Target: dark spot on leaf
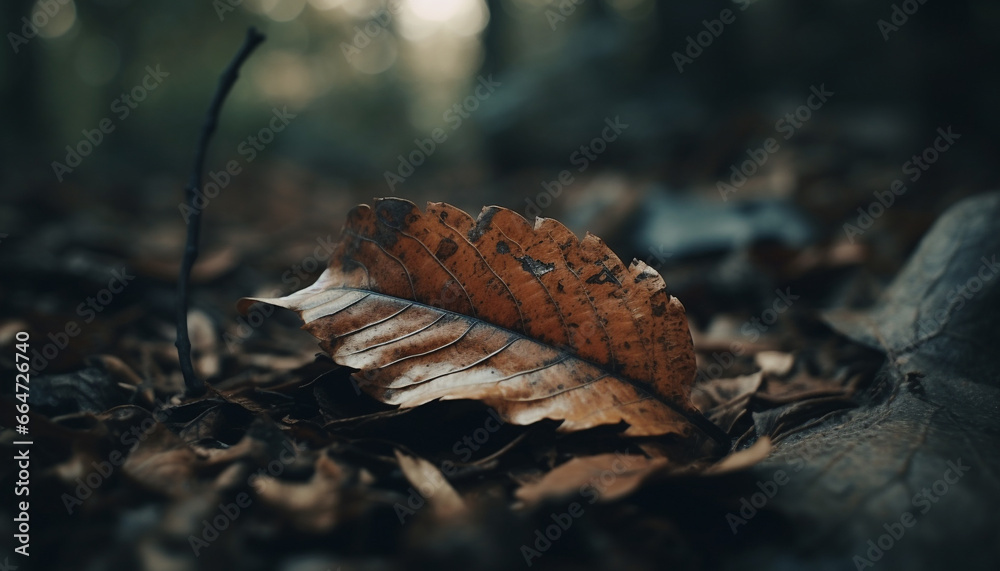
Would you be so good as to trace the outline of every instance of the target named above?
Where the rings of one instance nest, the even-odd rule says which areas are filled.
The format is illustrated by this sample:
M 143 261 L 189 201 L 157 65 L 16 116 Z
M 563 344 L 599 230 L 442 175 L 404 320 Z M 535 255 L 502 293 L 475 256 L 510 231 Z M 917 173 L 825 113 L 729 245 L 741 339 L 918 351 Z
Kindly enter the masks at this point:
M 515 257 L 516 260 L 520 261 L 524 270 L 531 273 L 536 276 L 540 276 L 554 270 L 554 264 L 541 262 L 526 255 L 521 257 Z
M 496 246 L 496 252 L 499 254 L 506 254 L 510 252 L 509 244 L 503 241 L 499 241 Z
M 375 211 L 378 220 L 382 223 L 391 228 L 404 231 L 412 219 L 411 215 L 415 205 L 407 201 L 399 199 L 388 198 L 380 201 L 376 204 Z
M 470 230 L 468 234 L 468 238 L 471 242 L 475 243 L 481 238 L 483 234 L 489 230 L 491 223 L 493 217 L 497 211 L 496 207 L 491 207 L 483 210 L 483 211 L 477 219 L 475 227 Z
M 342 259 L 341 269 L 345 273 L 349 273 L 364 266 L 362 265 L 352 258 L 345 256 Z
M 440 243 L 434 256 L 440 260 L 444 260 L 453 255 L 457 251 L 458 247 L 456 243 L 449 238 L 444 238 Z
M 614 283 L 615 285 L 622 286 L 619 281 L 607 268 L 603 268 L 601 272 L 592 276 L 585 281 L 588 283 L 597 284 L 610 283 Z

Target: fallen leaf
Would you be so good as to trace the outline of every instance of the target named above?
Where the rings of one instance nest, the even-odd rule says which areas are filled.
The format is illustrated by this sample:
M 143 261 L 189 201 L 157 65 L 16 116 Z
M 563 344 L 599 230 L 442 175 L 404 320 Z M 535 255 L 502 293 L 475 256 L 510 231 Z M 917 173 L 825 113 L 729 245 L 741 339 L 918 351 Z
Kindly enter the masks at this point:
M 772 449 L 771 440 L 765 436 L 760 438 L 752 445 L 748 448 L 732 453 L 717 463 L 707 468 L 703 473 L 707 475 L 719 475 L 744 470 L 753 466 L 764 460 L 770 453 Z
M 142 486 L 173 497 L 180 497 L 191 493 L 195 487 L 195 467 L 198 460 L 194 451 L 161 424 L 156 424 L 128 455 L 123 465 L 124 473 Z
M 692 394 L 693 401 L 706 416 L 728 433 L 732 431 L 737 422 L 748 413 L 747 406 L 749 401 L 760 387 L 764 376 L 759 370 L 757 373 L 731 378 L 712 379 L 696 386 Z
M 65 374 L 33 377 L 31 397 L 33 410 L 54 416 L 82 412 L 99 413 L 126 402 L 131 392 L 115 382 L 107 372 L 96 367 L 90 367 L 78 371 Z
M 592 504 L 599 499 L 608 501 L 625 496 L 638 487 L 647 476 L 669 465 L 668 458 L 650 458 L 638 455 L 615 453 L 573 458 L 548 472 L 538 481 L 524 484 L 515 491 L 515 496 L 527 505 L 534 505 L 544 500 L 565 497 L 576 493 Z
M 424 459 L 408 455 L 396 449 L 395 454 L 401 470 L 408 480 L 428 501 L 433 508 L 435 515 L 441 518 L 446 518 L 465 512 L 465 504 L 459 495 L 436 466 Z
M 459 209 L 440 203 L 429 203 L 424 214 L 410 201 L 390 198 L 352 209 L 327 268 L 315 284 L 281 299 L 244 298 L 238 306 L 245 313 L 257 300 L 295 310 L 337 363 L 362 370 L 356 377 L 360 386 L 381 401 L 407 408 L 439 399 L 477 399 L 496 409 L 506 421 L 524 425 L 548 418 L 564 421 L 559 430 L 566 432 L 625 421 L 629 437 L 674 433 L 691 437 L 695 427 L 728 445 L 728 439 L 699 413 L 689 399 L 696 364 L 683 304 L 668 293 L 660 274 L 639 260 L 626 267 L 600 239 L 589 234 L 582 240 L 555 220 L 538 218 L 533 226 L 511 210 L 487 206 L 476 220 Z
M 340 516 L 341 488 L 346 478 L 344 468 L 324 453 L 320 453 L 315 462 L 315 468 L 311 478 L 305 482 L 289 482 L 267 474 L 255 477 L 252 482 L 255 491 L 264 503 L 277 510 L 289 518 L 298 529 L 315 533 L 325 533 L 335 526 Z

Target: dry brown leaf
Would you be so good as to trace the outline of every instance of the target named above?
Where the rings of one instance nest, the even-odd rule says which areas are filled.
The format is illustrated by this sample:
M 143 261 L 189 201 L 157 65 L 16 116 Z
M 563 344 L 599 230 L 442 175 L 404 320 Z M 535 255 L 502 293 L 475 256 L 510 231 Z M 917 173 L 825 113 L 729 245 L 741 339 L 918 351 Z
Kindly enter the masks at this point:
M 710 414 L 727 405 L 732 405 L 737 408 L 745 408 L 746 400 L 760 388 L 763 378 L 763 373 L 759 371 L 755 373 L 729 378 L 717 378 L 699 384 L 692 393 L 692 400 L 699 409 Z
M 477 219 L 448 204 L 429 203 L 424 214 L 410 201 L 388 198 L 352 209 L 329 265 L 314 285 L 280 299 L 245 298 L 239 302 L 243 312 L 258 300 L 297 311 L 310 331 L 338 363 L 363 371 L 357 377 L 362 388 L 384 402 L 410 408 L 437 399 L 478 399 L 495 408 L 509 423 L 528 424 L 546 418 L 564 420 L 559 430 L 569 432 L 607 424 L 628 423 L 627 435 L 694 434 L 694 426 L 722 441 L 727 439 L 688 400 L 696 363 L 683 304 L 667 292 L 662 276 L 639 260 L 626 267 L 598 237 L 588 234 L 582 241 L 556 220 L 537 218 L 534 226 L 511 210 L 487 206 Z
M 645 456 L 616 453 L 584 457 L 576 457 L 546 473 L 540 480 L 522 485 L 515 492 L 516 497 L 526 504 L 533 505 L 547 499 L 555 499 L 577 493 L 592 503 L 601 500 L 609 501 L 627 495 L 640 485 L 647 476 L 664 468 L 670 464 L 667 458 L 649 458 Z
M 179 497 L 190 494 L 196 485 L 194 476 L 198 460 L 195 452 L 162 424 L 156 424 L 128 455 L 123 465 L 123 472 L 138 483 L 153 490 L 175 497 Z
M 395 454 L 401 470 L 408 480 L 428 501 L 433 508 L 435 515 L 441 518 L 447 518 L 465 512 L 465 505 L 462 499 L 438 468 L 431 463 L 424 459 L 408 455 L 396 449 Z
M 516 497 L 527 505 L 533 505 L 548 499 L 558 499 L 577 493 L 591 503 L 598 501 L 611 501 L 628 495 L 648 480 L 694 469 L 705 475 L 719 475 L 746 469 L 762 461 L 769 455 L 772 448 L 770 439 L 765 436 L 748 448 L 729 454 L 718 462 L 703 468 L 681 467 L 680 471 L 676 471 L 677 466 L 666 457 L 652 458 L 645 456 L 618 453 L 574 458 L 548 472 L 539 480 L 522 484 L 515 492 Z
M 307 482 L 291 482 L 266 474 L 254 477 L 251 482 L 258 496 L 263 502 L 289 517 L 298 529 L 315 533 L 327 532 L 338 522 L 341 499 L 341 488 L 346 478 L 344 468 L 323 452 L 316 458 L 314 474 Z
M 765 436 L 757 440 L 754 444 L 747 448 L 733 453 L 727 456 L 717 463 L 707 468 L 703 474 L 719 475 L 743 470 L 755 465 L 767 458 L 772 449 L 772 445 L 771 440 Z
M 734 378 L 725 378 L 713 379 L 698 384 L 692 393 L 692 400 L 697 407 L 704 412 L 707 417 L 728 433 L 732 431 L 737 422 L 746 415 L 750 414 L 748 404 L 753 396 L 760 389 L 764 375 L 759 371 L 750 375 L 739 376 Z

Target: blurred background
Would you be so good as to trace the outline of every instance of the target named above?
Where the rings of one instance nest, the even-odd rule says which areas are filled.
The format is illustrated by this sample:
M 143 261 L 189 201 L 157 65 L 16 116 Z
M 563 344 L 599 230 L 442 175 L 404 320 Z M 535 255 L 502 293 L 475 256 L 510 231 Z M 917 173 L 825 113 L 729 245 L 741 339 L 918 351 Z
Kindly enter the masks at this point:
M 579 234 L 590 231 L 606 239 L 625 261 L 635 256 L 663 271 L 674 288 L 718 300 L 747 287 L 754 253 L 800 264 L 790 253 L 810 252 L 812 263 L 862 265 L 877 277 L 891 276 L 938 212 L 963 196 L 994 187 L 989 165 L 997 154 L 997 3 L 978 0 L 951 3 L 823 1 L 805 5 L 787 0 L 687 3 L 644 0 L 233 0 L 154 2 L 120 0 L 11 0 L 1 7 L 8 45 L 0 62 L 5 123 L 2 144 L 0 230 L 24 247 L 6 251 L 31 266 L 64 264 L 50 256 L 92 238 L 170 279 L 179 259 L 184 230 L 180 202 L 204 113 L 220 74 L 252 25 L 269 38 L 248 62 L 226 105 L 205 166 L 223 184 L 205 206 L 205 249 L 220 273 L 248 265 L 265 273 L 286 267 L 296 243 L 307 252 L 316 237 L 336 232 L 348 207 L 382 195 L 451 202 L 474 214 L 488 203 L 561 220 Z M 869 228 L 858 227 L 860 214 L 898 178 L 907 189 Z M 933 145 L 940 127 L 961 137 L 917 172 L 911 159 Z M 836 304 L 864 304 L 867 295 L 855 290 Z M 270 251 L 286 254 L 272 269 L 260 263 Z M 711 259 L 710 268 L 686 262 Z
M 229 159 L 247 159 L 237 151 L 241 142 L 266 127 L 273 109 L 287 109 L 296 119 L 261 150 L 238 184 L 251 187 L 274 163 L 287 163 L 366 198 L 390 194 L 421 199 L 425 193 L 473 209 L 492 201 L 521 211 L 562 169 L 576 170 L 571 153 L 600 135 L 605 118 L 619 117 L 629 126 L 557 200 L 560 207 L 580 197 L 599 176 L 626 176 L 629 186 L 657 186 L 718 199 L 714 184 L 773 132 L 776 121 L 806 102 L 811 87 L 823 85 L 834 94 L 734 198 L 738 200 L 809 193 L 824 217 L 842 217 L 897 175 L 903 162 L 932 142 L 936 128 L 951 125 L 962 135 L 960 150 L 935 167 L 913 193 L 941 194 L 992 184 L 985 168 L 996 152 L 996 24 L 1000 7 L 988 1 L 908 3 L 877 2 L 825 1 L 802 5 L 789 0 L 683 3 L 642 0 L 237 0 L 158 2 L 119 0 L 13 0 L 1 7 L 8 44 L 0 64 L 7 118 L 3 136 L 5 202 L 36 190 L 85 189 L 93 202 L 112 199 L 123 185 L 134 199 L 149 204 L 177 199 L 205 108 L 221 72 L 250 24 L 259 27 L 269 39 L 248 64 L 228 103 L 206 167 L 217 171 Z M 405 183 L 389 186 L 383 177 L 438 127 L 448 136 Z M 51 163 L 60 160 L 106 117 L 115 128 L 73 172 L 58 177 Z M 126 108 L 118 100 L 141 84 L 149 66 L 166 72 L 160 84 Z M 489 77 L 496 83 L 484 97 L 475 97 L 479 79 Z M 711 41 L 692 59 L 688 37 Z M 705 37 L 706 22 L 719 21 L 722 33 Z M 732 23 L 719 20 L 723 9 L 731 10 Z M 824 207 L 843 202 L 845 212 Z

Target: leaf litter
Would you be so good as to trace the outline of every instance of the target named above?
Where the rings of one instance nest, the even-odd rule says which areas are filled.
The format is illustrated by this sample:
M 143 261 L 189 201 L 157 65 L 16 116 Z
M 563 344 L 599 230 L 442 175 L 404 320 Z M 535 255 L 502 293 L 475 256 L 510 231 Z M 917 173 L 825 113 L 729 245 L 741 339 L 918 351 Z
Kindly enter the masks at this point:
M 906 493 L 933 482 L 953 455 L 975 464 L 949 507 L 936 508 L 928 524 L 915 528 L 913 544 L 948 531 L 942 525 L 956 509 L 977 522 L 997 503 L 997 468 L 984 450 L 995 427 L 995 363 L 985 357 L 997 339 L 990 326 L 996 288 L 991 284 L 960 311 L 945 293 L 976 271 L 976 261 L 996 244 L 983 217 L 996 211 L 996 195 L 950 210 L 875 308 L 825 314 L 833 329 L 805 312 L 753 345 L 719 376 L 707 374 L 716 347 L 694 345 L 690 407 L 720 427 L 733 441 L 732 454 L 712 453 L 657 434 L 630 435 L 623 422 L 601 423 L 567 432 L 559 415 L 543 415 L 520 424 L 513 415 L 489 422 L 491 409 L 481 401 L 426 399 L 417 407 L 397 407 L 367 396 L 373 384 L 393 382 L 313 355 L 307 336 L 290 343 L 295 323 L 275 316 L 226 354 L 222 346 L 201 345 L 204 371 L 219 371 L 207 396 L 179 400 L 179 379 L 169 339 L 130 318 L 112 322 L 128 331 L 114 353 L 97 355 L 83 368 L 69 355 L 56 361 L 54 374 L 35 377 L 39 405 L 31 420 L 40 449 L 37 495 L 46 508 L 40 515 L 41 543 L 87 552 L 95 542 L 105 546 L 103 560 L 139 569 L 206 568 L 221 564 L 243 569 L 276 568 L 290 550 L 308 554 L 316 564 L 349 568 L 416 568 L 428 562 L 459 561 L 469 552 L 479 568 L 508 568 L 525 564 L 519 549 L 571 499 L 586 507 L 577 529 L 535 564 L 580 567 L 618 561 L 626 568 L 657 568 L 667 560 L 682 568 L 705 568 L 733 560 L 696 552 L 691 546 L 710 542 L 755 562 L 775 548 L 755 531 L 730 536 L 726 518 L 777 467 L 801 465 L 803 470 L 758 514 L 758 529 L 792 529 L 814 548 L 795 552 L 800 561 L 837 562 L 856 545 L 837 530 L 847 526 L 858 545 L 877 529 L 862 523 L 879 521 L 907 502 Z M 613 263 L 588 284 L 606 286 L 625 276 Z M 205 534 L 238 501 L 250 502 L 221 529 Z M 915 323 L 944 306 L 937 329 L 921 330 Z M 84 522 L 114 522 L 131 530 L 99 524 L 87 531 L 58 535 Z M 915 288 L 923 275 L 937 276 L 930 294 Z M 431 509 L 408 508 L 414 488 Z M 54 551 L 45 555 L 55 568 L 72 568 Z M 461 230 L 476 231 L 473 219 L 457 215 Z M 430 481 L 441 484 L 425 498 L 418 490 Z M 969 342 L 977 349 L 968 361 L 958 359 Z M 665 546 L 629 554 L 647 541 Z M 972 534 L 957 544 L 971 546 L 983 538 Z M 556 272 L 555 268 L 532 274 L 538 281 Z M 191 537 L 208 543 L 194 554 Z M 970 402 L 986 403 L 987 411 L 976 413 Z M 452 247 L 442 240 L 434 251 L 445 253 Z M 225 271 L 205 278 L 225 279 Z

